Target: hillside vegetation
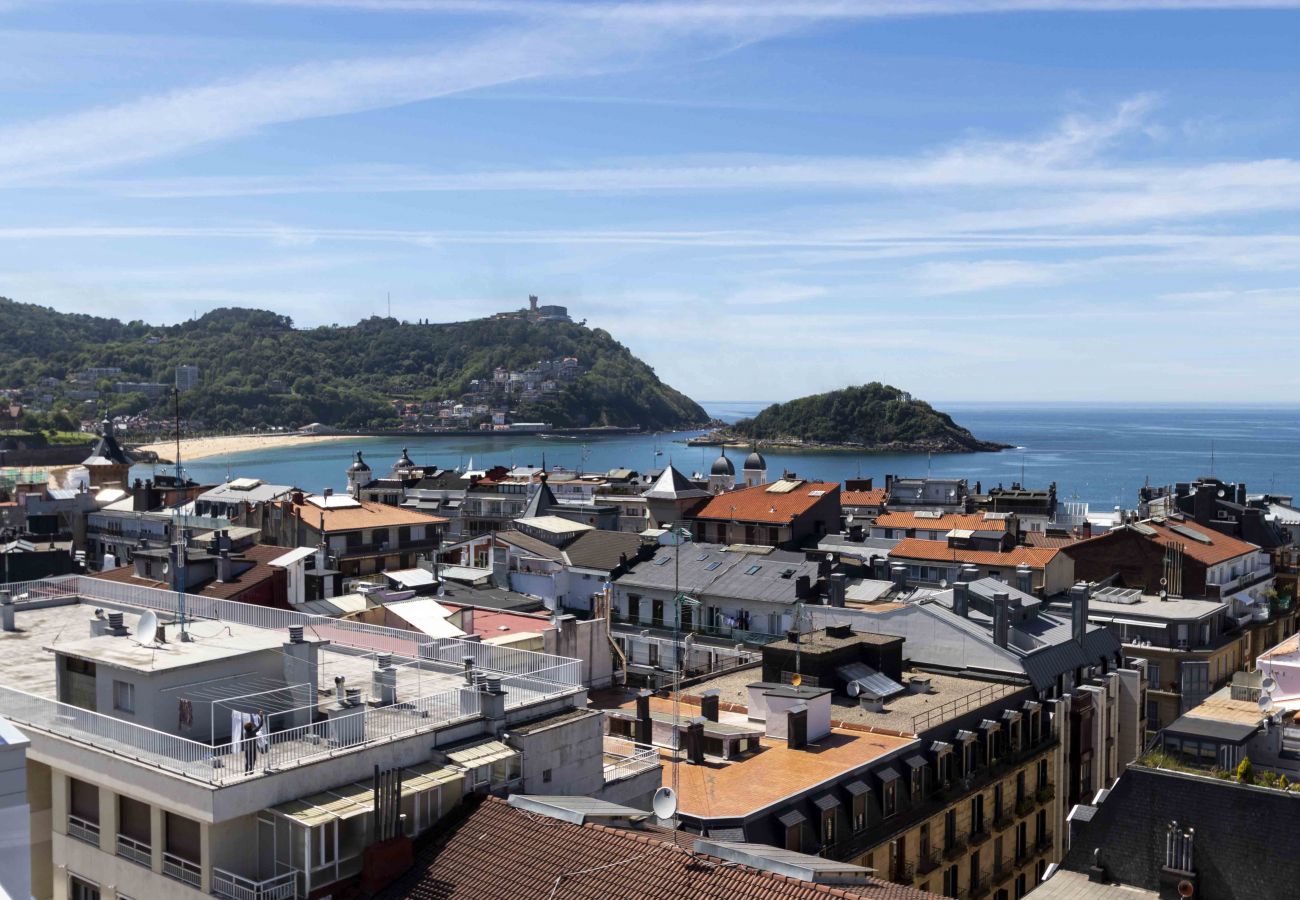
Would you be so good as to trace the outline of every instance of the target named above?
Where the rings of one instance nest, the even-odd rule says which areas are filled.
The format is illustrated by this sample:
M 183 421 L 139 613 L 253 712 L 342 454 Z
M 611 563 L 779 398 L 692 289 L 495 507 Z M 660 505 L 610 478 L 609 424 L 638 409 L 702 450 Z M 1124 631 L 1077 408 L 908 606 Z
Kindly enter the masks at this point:
M 895 387 L 875 382 L 802 398 L 767 407 L 755 417 L 738 422 L 729 429 L 735 437 L 772 444 L 840 445 L 877 450 L 895 450 L 947 452 L 976 451 L 1005 449 L 1005 445 L 980 440 L 953 421 L 951 417 Z
M 495 367 L 520 370 L 539 361 L 571 356 L 579 359 L 583 372 L 557 392 L 511 411 L 514 421 L 551 421 L 556 427 L 623 426 L 664 429 L 704 423 L 709 417 L 697 403 L 660 381 L 652 369 L 604 331 L 566 322 L 533 322 L 521 319 L 489 319 L 447 324 L 414 324 L 377 316 L 349 326 L 295 329 L 290 318 L 262 310 L 225 308 L 175 326 L 159 326 L 65 313 L 0 297 L 0 387 L 32 389 L 55 396 L 55 408 L 67 407 L 87 419 L 86 401 L 67 401 L 68 374 L 96 367 L 120 367 L 124 372 L 97 384 L 112 414 L 170 414 L 171 398 L 113 393 L 111 381 L 173 383 L 177 364 L 196 364 L 201 370 L 201 386 L 182 394 L 182 415 L 215 430 L 300 425 L 316 421 L 344 428 L 388 428 L 398 424 L 392 400 L 421 401 L 460 397 L 473 379 L 490 378 Z

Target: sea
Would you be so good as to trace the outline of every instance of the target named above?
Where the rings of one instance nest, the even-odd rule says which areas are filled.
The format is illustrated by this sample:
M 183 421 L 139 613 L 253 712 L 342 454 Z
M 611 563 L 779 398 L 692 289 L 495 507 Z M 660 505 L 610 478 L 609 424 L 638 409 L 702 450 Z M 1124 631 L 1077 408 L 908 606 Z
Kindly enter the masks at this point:
M 989 453 L 936 454 L 835 451 L 765 451 L 770 476 L 789 471 L 799 477 L 832 481 L 870 477 L 881 487 L 885 475 L 962 477 L 985 488 L 1019 482 L 1031 488 L 1056 483 L 1060 500 L 1085 500 L 1096 510 L 1135 506 L 1142 484 L 1170 484 L 1212 474 L 1226 481 L 1245 481 L 1249 492 L 1300 493 L 1300 407 L 1177 405 L 1149 406 L 1082 404 L 935 403 L 979 438 L 1013 445 L 1013 449 Z M 686 447 L 685 440 L 700 432 L 664 432 L 575 438 L 522 435 L 370 437 L 240 453 L 183 464 L 189 477 L 211 484 L 232 477 L 252 477 L 314 491 L 345 488 L 347 467 L 358 449 L 377 475 L 386 473 L 405 446 L 414 461 L 425 466 L 486 468 L 496 464 L 562 466 L 587 472 L 604 472 L 614 468 L 657 469 L 670 462 L 688 474 L 708 471 L 719 447 Z M 729 422 L 758 413 L 766 402 L 716 401 L 701 404 L 714 417 Z M 746 453 L 730 449 L 738 471 Z

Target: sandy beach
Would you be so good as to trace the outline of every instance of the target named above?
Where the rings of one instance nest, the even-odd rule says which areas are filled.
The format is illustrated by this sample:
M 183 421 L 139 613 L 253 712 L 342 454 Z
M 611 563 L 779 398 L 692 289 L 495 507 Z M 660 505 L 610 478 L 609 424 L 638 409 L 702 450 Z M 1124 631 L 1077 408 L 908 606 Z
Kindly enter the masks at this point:
M 293 433 L 259 435 L 253 434 L 181 439 L 181 452 L 183 460 L 195 460 L 222 456 L 256 450 L 298 446 L 318 442 L 334 442 L 356 437 L 347 435 L 313 435 Z M 154 452 L 162 459 L 174 461 L 176 446 L 174 441 L 161 441 L 137 446 L 137 450 Z

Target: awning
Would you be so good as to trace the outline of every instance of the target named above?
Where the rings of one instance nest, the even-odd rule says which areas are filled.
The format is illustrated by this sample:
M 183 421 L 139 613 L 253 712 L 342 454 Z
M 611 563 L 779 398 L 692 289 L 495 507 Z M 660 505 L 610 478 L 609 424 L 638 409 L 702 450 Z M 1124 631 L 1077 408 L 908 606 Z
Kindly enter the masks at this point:
M 464 774 L 434 763 L 428 763 L 418 766 L 403 768 L 401 792 L 403 796 L 430 790 L 445 785 L 463 782 Z
M 923 768 L 927 766 L 928 762 L 925 758 L 918 754 L 915 754 L 908 757 L 905 761 L 907 765 L 913 769 Z
M 862 780 L 855 780 L 845 784 L 845 788 L 852 796 L 859 796 L 870 793 L 870 788 Z
M 1134 627 L 1164 630 L 1165 626 L 1162 623 L 1117 617 L 1110 619 L 1110 624 Z
M 807 821 L 805 816 L 797 810 L 790 810 L 778 816 L 778 821 L 784 826 L 788 828 L 802 824 Z
M 882 782 L 887 782 L 900 779 L 900 773 L 892 767 L 887 766 L 875 772 Z
M 840 801 L 834 795 L 828 792 L 813 799 L 814 806 L 823 811 L 828 811 L 840 806 Z
M 484 743 L 451 751 L 446 751 L 446 755 L 451 762 L 466 768 L 473 768 L 493 763 L 519 755 L 518 751 L 499 741 L 489 741 Z
M 271 811 L 287 817 L 307 827 L 317 826 L 336 819 L 342 820 L 369 813 L 373 810 L 373 785 L 358 783 L 350 783 L 331 790 L 318 793 L 273 807 Z

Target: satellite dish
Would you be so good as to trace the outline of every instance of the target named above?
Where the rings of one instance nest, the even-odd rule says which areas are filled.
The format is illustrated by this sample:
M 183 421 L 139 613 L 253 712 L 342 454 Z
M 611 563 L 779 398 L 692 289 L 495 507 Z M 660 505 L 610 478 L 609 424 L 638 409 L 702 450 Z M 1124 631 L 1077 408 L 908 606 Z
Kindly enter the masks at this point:
M 1180 897 L 1187 898 L 1192 897 L 1194 893 L 1194 886 L 1189 880 L 1181 880 L 1177 886 L 1177 891 Z
M 677 796 L 671 787 L 664 786 L 658 789 L 653 796 L 652 808 L 656 816 L 661 820 L 672 820 L 677 810 Z
M 796 674 L 792 677 L 791 682 L 792 686 L 796 687 L 800 686 L 802 682 L 802 678 L 800 674 Z
M 1268 713 L 1273 709 L 1274 703 L 1273 699 L 1267 695 L 1262 695 L 1258 702 L 1259 710 L 1263 713 Z
M 162 572 L 164 576 L 169 575 L 171 570 L 170 563 L 164 563 L 162 567 Z
M 949 583 L 947 579 L 941 579 L 940 584 L 941 589 L 946 589 L 949 587 Z
M 1271 693 L 1276 688 L 1277 684 L 1276 680 L 1270 675 L 1264 677 L 1261 683 L 1261 689 L 1265 692 Z
M 847 692 L 850 697 L 858 697 L 861 691 L 861 683 L 855 680 L 849 682 L 847 686 Z
M 136 634 L 137 640 L 143 643 L 151 642 L 155 640 L 158 624 L 158 620 L 156 614 L 152 611 L 146 611 L 140 617 L 137 623 L 136 630 Z

